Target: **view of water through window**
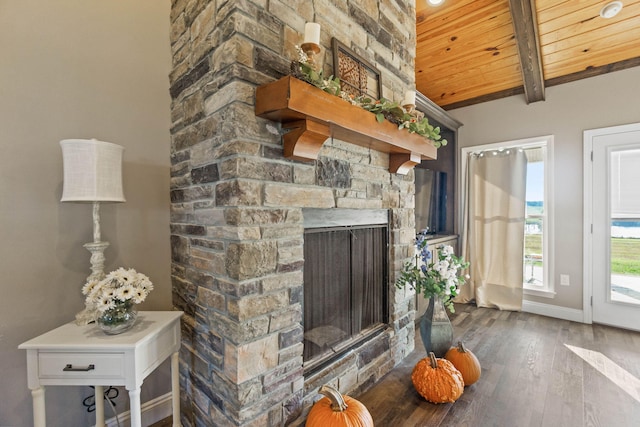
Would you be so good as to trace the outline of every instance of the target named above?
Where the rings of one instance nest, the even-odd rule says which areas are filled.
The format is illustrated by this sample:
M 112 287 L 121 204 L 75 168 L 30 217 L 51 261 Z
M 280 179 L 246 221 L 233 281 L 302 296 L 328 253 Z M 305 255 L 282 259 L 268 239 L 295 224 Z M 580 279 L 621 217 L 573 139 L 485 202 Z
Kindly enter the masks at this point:
M 536 286 L 541 287 L 544 285 L 544 273 L 543 266 L 544 258 L 543 254 L 544 206 L 544 161 L 530 161 L 527 165 L 526 201 L 525 241 L 524 274 L 524 283 L 530 287 Z

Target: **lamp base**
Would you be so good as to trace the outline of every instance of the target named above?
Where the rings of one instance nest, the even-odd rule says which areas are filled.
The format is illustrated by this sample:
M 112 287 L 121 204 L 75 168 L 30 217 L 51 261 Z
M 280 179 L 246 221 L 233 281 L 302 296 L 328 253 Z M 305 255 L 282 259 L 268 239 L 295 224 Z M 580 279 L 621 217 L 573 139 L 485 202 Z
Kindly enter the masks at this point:
M 98 314 L 98 310 L 92 307 L 91 308 L 87 306 L 85 309 L 77 313 L 75 317 L 75 321 L 76 325 L 81 326 L 89 324 L 96 321 Z
M 109 246 L 108 242 L 95 241 L 95 242 L 85 244 L 84 247 L 91 252 L 91 256 L 90 260 L 92 273 L 86 278 L 87 282 L 98 281 L 102 280 L 105 276 L 104 271 L 104 264 L 105 260 L 104 251 Z M 94 322 L 98 314 L 96 307 L 85 304 L 85 309 L 76 314 L 76 325 L 86 325 L 92 322 Z
M 93 241 L 94 242 L 83 245 L 87 250 L 91 252 L 91 256 L 90 260 L 92 273 L 87 278 L 87 282 L 103 280 L 104 276 L 104 266 L 105 258 L 104 253 L 105 249 L 109 246 L 108 242 Z

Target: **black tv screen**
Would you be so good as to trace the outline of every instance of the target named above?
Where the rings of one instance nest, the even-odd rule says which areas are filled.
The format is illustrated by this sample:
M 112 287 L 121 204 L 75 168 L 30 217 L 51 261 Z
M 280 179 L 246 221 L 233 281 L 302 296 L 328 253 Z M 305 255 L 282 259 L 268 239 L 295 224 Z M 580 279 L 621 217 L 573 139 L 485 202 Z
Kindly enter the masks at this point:
M 435 171 L 428 169 L 415 168 L 415 184 L 416 188 L 415 203 L 415 214 L 416 230 L 421 231 L 427 227 L 429 234 L 440 234 L 446 231 L 447 206 L 447 174 L 444 172 Z

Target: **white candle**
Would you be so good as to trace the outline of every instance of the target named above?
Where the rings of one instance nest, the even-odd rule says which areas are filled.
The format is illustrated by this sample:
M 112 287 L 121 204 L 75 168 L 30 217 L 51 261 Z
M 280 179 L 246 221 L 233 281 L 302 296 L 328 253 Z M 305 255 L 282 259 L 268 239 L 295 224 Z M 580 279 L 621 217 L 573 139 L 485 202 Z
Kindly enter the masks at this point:
M 415 105 L 416 93 L 412 90 L 408 90 L 410 91 L 406 91 L 402 105 Z
M 316 23 L 306 23 L 305 28 L 304 43 L 309 43 L 320 44 L 320 24 Z

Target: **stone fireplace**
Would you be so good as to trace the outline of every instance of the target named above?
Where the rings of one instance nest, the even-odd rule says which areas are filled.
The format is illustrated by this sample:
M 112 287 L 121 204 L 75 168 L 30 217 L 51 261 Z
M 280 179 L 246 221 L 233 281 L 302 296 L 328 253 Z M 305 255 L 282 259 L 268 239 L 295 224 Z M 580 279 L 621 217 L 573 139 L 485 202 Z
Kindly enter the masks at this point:
M 412 249 L 414 234 L 414 188 L 412 172 L 405 176 L 388 172 L 390 155 L 329 137 L 315 162 L 292 161 L 283 156 L 281 124 L 256 117 L 254 109 L 256 87 L 288 74 L 291 59 L 296 57 L 295 46 L 301 43 L 305 22 L 320 22 L 326 73 L 331 74 L 331 36 L 336 38 L 378 67 L 382 74 L 383 96 L 400 100 L 405 90 L 414 86 L 415 12 L 413 2 L 397 0 L 298 0 L 173 0 L 171 13 L 173 68 L 171 75 L 172 114 L 171 227 L 173 301 L 176 308 L 184 311 L 180 363 L 181 415 L 183 426 L 263 426 L 302 425 L 319 387 L 329 382 L 344 393 L 357 394 L 369 388 L 414 348 L 414 298 L 393 286 L 398 271 Z M 354 344 L 334 361 L 311 370 L 304 370 L 304 318 L 305 209 L 345 211 L 384 211 L 388 218 L 388 245 L 384 319 L 374 333 Z

